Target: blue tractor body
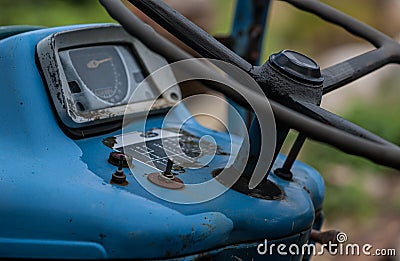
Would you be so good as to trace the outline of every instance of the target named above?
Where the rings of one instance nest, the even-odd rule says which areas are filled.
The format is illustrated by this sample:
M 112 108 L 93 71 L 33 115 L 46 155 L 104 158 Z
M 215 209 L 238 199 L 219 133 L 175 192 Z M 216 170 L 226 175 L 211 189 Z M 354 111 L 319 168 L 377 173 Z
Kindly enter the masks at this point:
M 314 169 L 298 161 L 292 169 L 293 181 L 284 180 L 274 174 L 273 170 L 282 165 L 285 155 L 279 155 L 268 179 L 280 189 L 280 197 L 268 199 L 245 194 L 232 189 L 209 201 L 197 204 L 179 204 L 166 201 L 151 194 L 139 184 L 133 174 L 144 177 L 158 170 L 133 157 L 133 169 L 124 168 L 128 183 L 123 186 L 109 182 L 117 167 L 106 161 L 113 150 L 104 141 L 122 134 L 121 129 L 88 137 L 73 138 L 64 131 L 49 91 L 37 53 L 37 46 L 40 41 L 60 32 L 97 29 L 120 30 L 118 26 L 106 24 L 94 24 L 41 29 L 18 34 L 0 40 L 0 119 L 1 146 L 0 190 L 2 195 L 0 201 L 0 257 L 19 258 L 77 258 L 81 259 L 108 258 L 158 259 L 189 260 L 210 257 L 223 260 L 235 257 L 244 259 L 299 260 L 302 256 L 283 256 L 272 250 L 264 256 L 257 253 L 257 248 L 267 240 L 269 244 L 302 245 L 307 243 L 312 228 L 320 228 L 322 221 L 322 207 L 324 195 L 324 181 Z M 185 168 L 177 176 L 186 184 L 212 179 L 214 171 L 225 166 L 228 153 L 221 153 L 213 158 L 206 167 L 197 169 Z M 230 152 L 231 141 L 240 147 L 240 139 L 232 140 L 227 133 L 207 129 L 192 118 L 183 125 L 184 131 L 195 137 L 212 136 L 222 152 Z M 147 120 L 146 130 L 157 130 L 163 128 L 164 112 L 153 113 Z M 125 127 L 125 132 L 142 132 L 143 119 L 137 117 Z M 186 119 L 191 114 L 184 104 L 179 104 L 172 113 L 176 119 Z M 190 189 L 184 188 L 175 192 L 177 197 L 184 199 L 192 197 Z M 166 189 L 149 184 L 160 190 Z M 169 128 L 179 127 L 172 124 Z

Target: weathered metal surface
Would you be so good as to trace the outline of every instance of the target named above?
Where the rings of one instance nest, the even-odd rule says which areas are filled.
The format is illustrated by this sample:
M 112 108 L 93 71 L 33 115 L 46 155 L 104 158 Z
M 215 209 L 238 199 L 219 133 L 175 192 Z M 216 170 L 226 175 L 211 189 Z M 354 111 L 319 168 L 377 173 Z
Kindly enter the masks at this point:
M 86 27 L 77 26 L 34 31 L 28 34 L 13 37 L 0 41 L 0 84 L 1 88 L 0 103 L 4 109 L 0 110 L 1 119 L 0 132 L 6 138 L 1 140 L 2 147 L 7 149 L 5 158 L 19 158 L 20 165 L 5 160 L 0 169 L 0 189 L 2 193 L 0 208 L 2 214 L 0 246 L 0 257 L 95 258 L 126 258 L 149 259 L 191 256 L 204 251 L 231 245 L 240 252 L 246 249 L 235 245 L 241 242 L 254 242 L 263 238 L 279 238 L 292 235 L 296 241 L 302 232 L 309 229 L 313 223 L 315 209 L 319 209 L 323 196 L 323 183 L 316 171 L 296 161 L 293 168 L 295 182 L 289 183 L 273 175 L 269 178 L 286 193 L 284 200 L 263 200 L 230 190 L 220 197 L 202 204 L 191 206 L 168 203 L 152 196 L 137 183 L 129 169 L 123 169 L 129 183 L 125 186 L 109 185 L 110 175 L 115 172 L 115 167 L 107 162 L 111 149 L 103 144 L 104 139 L 121 134 L 119 131 L 76 141 L 65 135 L 57 121 L 49 98 L 35 62 L 35 46 L 41 39 L 59 31 Z M 206 168 L 188 169 L 178 177 L 186 184 L 212 179 L 211 170 L 225 164 L 228 155 L 221 153 Z M 185 130 L 198 136 L 210 135 L 217 141 L 222 151 L 228 151 L 231 141 L 226 133 L 212 132 L 192 120 L 185 125 Z M 154 172 L 154 168 L 133 160 L 135 173 L 143 175 Z M 149 129 L 161 127 L 164 115 L 153 115 L 148 122 Z M 175 113 L 177 118 L 186 119 L 190 115 L 184 106 L 178 106 Z M 131 131 L 138 131 L 140 118 L 130 124 Z M 183 197 L 190 197 L 190 190 L 175 190 Z M 309 194 L 303 189 L 305 184 L 312 194 Z M 107 140 L 110 147 L 114 140 Z

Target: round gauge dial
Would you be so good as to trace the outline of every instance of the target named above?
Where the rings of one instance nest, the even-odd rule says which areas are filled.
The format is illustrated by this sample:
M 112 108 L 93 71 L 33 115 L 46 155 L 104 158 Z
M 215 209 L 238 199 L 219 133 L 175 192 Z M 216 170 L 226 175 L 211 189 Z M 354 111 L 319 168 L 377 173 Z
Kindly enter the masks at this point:
M 128 82 L 125 67 L 117 50 L 112 46 L 99 46 L 95 47 L 90 47 L 77 49 L 69 52 L 69 55 L 73 65 L 80 78 L 87 88 L 97 97 L 106 102 L 113 104 L 118 104 L 125 98 L 128 92 Z

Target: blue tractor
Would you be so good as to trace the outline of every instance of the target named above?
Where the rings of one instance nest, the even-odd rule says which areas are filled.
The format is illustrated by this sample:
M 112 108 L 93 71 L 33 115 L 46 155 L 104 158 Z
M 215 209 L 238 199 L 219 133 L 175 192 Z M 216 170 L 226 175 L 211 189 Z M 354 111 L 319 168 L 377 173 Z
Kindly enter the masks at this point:
M 337 243 L 337 231 L 320 231 L 323 221 L 324 181 L 317 171 L 296 159 L 306 138 L 328 143 L 347 153 L 364 157 L 383 165 L 400 169 L 400 148 L 319 107 L 322 96 L 387 64 L 400 62 L 400 46 L 392 39 L 346 15 L 314 0 L 284 0 L 296 7 L 315 14 L 371 42 L 377 49 L 322 70 L 310 57 L 288 49 L 271 55 L 268 61 L 257 66 L 270 1 L 238 1 L 232 33 L 225 45 L 210 36 L 159 0 L 128 0 L 204 58 L 195 59 L 145 25 L 118 0 L 100 0 L 101 4 L 119 24 L 89 24 L 49 28 L 10 26 L 0 28 L 0 105 L 2 144 L 0 176 L 0 258 L 195 260 L 307 260 L 312 253 L 297 251 L 305 245 Z M 213 130 L 200 124 L 187 108 L 190 98 L 182 95 L 180 82 L 198 81 L 225 95 L 220 101 L 227 103 L 229 118 L 225 130 Z M 300 132 L 288 156 L 279 153 L 290 128 Z

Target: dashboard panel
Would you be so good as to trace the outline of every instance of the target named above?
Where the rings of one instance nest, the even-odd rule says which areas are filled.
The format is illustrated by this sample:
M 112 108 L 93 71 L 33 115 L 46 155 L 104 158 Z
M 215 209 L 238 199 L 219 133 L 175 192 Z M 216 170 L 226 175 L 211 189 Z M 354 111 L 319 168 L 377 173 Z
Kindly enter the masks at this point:
M 38 43 L 37 48 L 37 58 L 44 81 L 47 87 L 56 112 L 62 126 L 66 133 L 78 138 L 103 133 L 120 125 L 124 115 L 139 116 L 147 113 L 147 109 L 153 105 L 150 113 L 160 112 L 171 107 L 181 99 L 181 93 L 178 85 L 170 87 L 162 86 L 162 81 L 148 80 L 143 80 L 156 70 L 169 64 L 164 58 L 153 52 L 135 38 L 127 34 L 119 25 L 105 25 L 59 32 L 49 36 Z M 168 76 L 174 78 L 173 72 L 167 70 Z
M 78 25 L 37 30 L 1 40 L 0 54 L 2 93 L 0 99 L 4 109 L 0 111 L 2 122 L 0 128 L 4 137 L 2 144 L 4 148 L 0 187 L 3 199 L 0 210 L 3 214 L 0 226 L 3 235 L 0 241 L 0 257 L 17 258 L 35 257 L 42 258 L 96 259 L 101 258 L 162 259 L 175 257 L 186 258 L 203 258 L 206 250 L 221 251 L 220 258 L 232 257 L 225 249 L 241 245 L 245 254 L 250 247 L 255 250 L 259 242 L 255 240 L 265 238 L 297 243 L 307 240 L 311 225 L 318 229 L 322 221 L 321 210 L 324 192 L 323 180 L 316 171 L 298 161 L 293 167 L 293 181 L 289 182 L 272 173 L 267 178 L 282 190 L 283 199 L 267 200 L 230 189 L 220 196 L 200 204 L 180 204 L 169 202 L 150 194 L 146 187 L 165 195 L 172 194 L 181 202 L 193 202 L 194 197 L 206 195 L 213 190 L 211 185 L 195 191 L 190 184 L 202 184 L 214 179 L 221 169 L 230 165 L 243 140 L 232 133 L 209 130 L 201 126 L 183 103 L 164 115 L 165 110 L 179 102 L 180 93 L 177 85 L 168 89 L 162 86 L 168 81 L 154 81 L 144 88 L 137 84 L 141 78 L 140 71 L 145 79 L 150 73 L 167 64 L 166 60 L 151 51 L 138 40 L 128 36 L 118 25 Z M 149 175 L 166 170 L 169 155 L 174 160 L 171 171 L 186 185 L 183 189 L 171 190 L 161 186 Z M 124 168 L 126 183 L 112 183 L 123 151 L 134 164 L 133 168 Z M 152 102 L 152 94 L 160 106 L 146 123 L 146 132 L 142 133 L 144 104 Z M 121 130 L 112 127 L 119 123 L 125 112 L 136 117 Z M 279 155 L 275 167 L 281 167 L 286 158 Z M 164 123 L 168 115 L 174 122 Z M 173 128 L 178 126 L 183 132 L 178 132 Z M 8 159 L 18 159 L 18 164 Z M 75 139 L 94 135 L 90 138 Z M 65 136 L 67 132 L 73 139 Z M 176 152 L 171 155 L 167 150 Z

